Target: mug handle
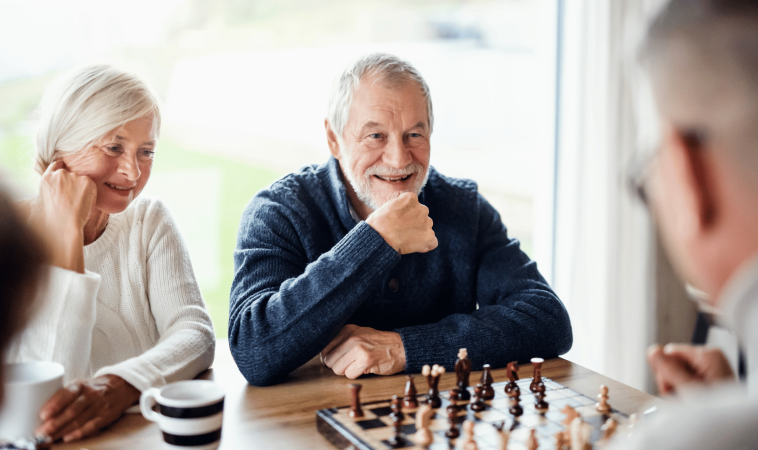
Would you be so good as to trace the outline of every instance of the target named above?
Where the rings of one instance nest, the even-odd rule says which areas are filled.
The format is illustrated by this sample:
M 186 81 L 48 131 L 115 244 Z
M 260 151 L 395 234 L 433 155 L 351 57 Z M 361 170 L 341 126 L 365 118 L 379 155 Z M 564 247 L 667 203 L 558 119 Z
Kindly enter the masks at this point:
M 142 414 L 147 420 L 155 422 L 159 421 L 159 414 L 154 411 L 153 407 L 156 403 L 155 397 L 159 394 L 160 390 L 156 388 L 149 388 L 143 392 L 140 398 L 140 409 Z

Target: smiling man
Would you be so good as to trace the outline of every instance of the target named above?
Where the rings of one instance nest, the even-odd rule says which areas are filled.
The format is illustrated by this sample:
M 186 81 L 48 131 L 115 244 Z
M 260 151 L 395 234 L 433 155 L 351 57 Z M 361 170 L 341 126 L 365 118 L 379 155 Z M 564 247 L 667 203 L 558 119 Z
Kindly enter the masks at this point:
M 271 385 L 320 353 L 323 363 L 337 374 L 355 378 L 363 374 L 389 374 L 420 371 L 424 364 L 440 364 L 452 371 L 459 348 L 467 348 L 475 370 L 488 363 L 494 367 L 536 356 L 553 357 L 568 351 L 572 343 L 571 325 L 565 308 L 515 239 L 510 239 L 496 210 L 478 193 L 475 182 L 445 177 L 429 165 L 433 114 L 429 88 L 419 72 L 408 63 L 388 54 L 371 54 L 351 64 L 333 86 L 325 128 L 332 159 L 320 166 L 310 166 L 283 178 L 255 196 L 243 214 L 235 254 L 235 274 L 230 297 L 229 343 L 242 374 L 254 385 Z

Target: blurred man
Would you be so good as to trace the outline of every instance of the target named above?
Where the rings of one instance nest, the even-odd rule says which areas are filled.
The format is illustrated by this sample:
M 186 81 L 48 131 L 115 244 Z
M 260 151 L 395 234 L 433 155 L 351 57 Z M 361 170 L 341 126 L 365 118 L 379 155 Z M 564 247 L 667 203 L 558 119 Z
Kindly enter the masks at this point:
M 758 400 L 755 396 L 758 385 L 758 3 L 754 0 L 673 0 L 664 7 L 649 28 L 643 52 L 643 61 L 649 75 L 660 119 L 661 139 L 659 150 L 638 179 L 640 189 L 650 203 L 665 246 L 681 278 L 708 294 L 712 304 L 722 312 L 722 319 L 737 335 L 745 350 L 749 377 L 747 387 L 738 385 L 725 357 L 717 350 L 688 346 L 651 347 L 648 358 L 662 392 L 679 394 L 681 400 L 646 422 L 630 440 L 618 439 L 614 442 L 622 448 L 689 449 L 757 448 L 758 444 Z M 691 387 L 702 387 L 690 399 Z
M 467 348 L 475 369 L 487 363 L 496 367 L 535 356 L 554 357 L 569 350 L 573 339 L 567 311 L 515 239 L 509 238 L 498 213 L 478 192 L 475 182 L 445 177 L 430 166 L 430 141 L 433 125 L 432 104 L 428 86 L 414 66 L 389 54 L 366 55 L 347 68 L 333 88 L 325 128 L 332 159 L 320 166 L 310 166 L 285 177 L 255 196 L 243 214 L 234 258 L 235 273 L 230 300 L 229 344 L 237 365 L 250 383 L 260 385 L 273 384 L 321 352 L 323 363 L 337 374 L 353 378 L 369 373 L 386 375 L 404 371 L 419 372 L 424 364 L 441 364 L 451 371 L 460 347 Z

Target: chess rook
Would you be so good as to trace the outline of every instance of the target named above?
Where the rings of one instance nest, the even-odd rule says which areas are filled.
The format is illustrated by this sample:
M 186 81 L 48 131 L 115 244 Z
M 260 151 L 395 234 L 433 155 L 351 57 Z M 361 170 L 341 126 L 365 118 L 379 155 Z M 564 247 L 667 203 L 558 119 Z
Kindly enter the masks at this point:
M 362 385 L 360 384 L 356 383 L 354 384 L 350 384 L 349 388 L 351 392 L 351 407 L 348 415 L 352 418 L 359 418 L 364 417 L 364 414 L 361 405 L 359 396 Z

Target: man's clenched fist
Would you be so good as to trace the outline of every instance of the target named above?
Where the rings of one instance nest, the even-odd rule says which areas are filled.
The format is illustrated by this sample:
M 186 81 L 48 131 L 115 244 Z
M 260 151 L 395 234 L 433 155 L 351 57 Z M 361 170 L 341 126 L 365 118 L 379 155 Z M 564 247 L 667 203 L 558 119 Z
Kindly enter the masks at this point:
M 431 251 L 437 247 L 438 241 L 432 228 L 433 222 L 429 215 L 429 211 L 427 207 L 419 203 L 417 195 L 410 192 L 405 192 L 396 198 L 386 203 L 367 217 L 366 222 L 380 234 L 388 244 L 401 254 L 420 253 Z
M 390 375 L 404 370 L 406 361 L 403 343 L 399 334 L 394 332 L 376 330 L 372 328 L 348 324 L 341 331 L 321 353 L 322 362 L 339 376 L 343 375 L 350 379 L 354 379 L 364 374 Z

